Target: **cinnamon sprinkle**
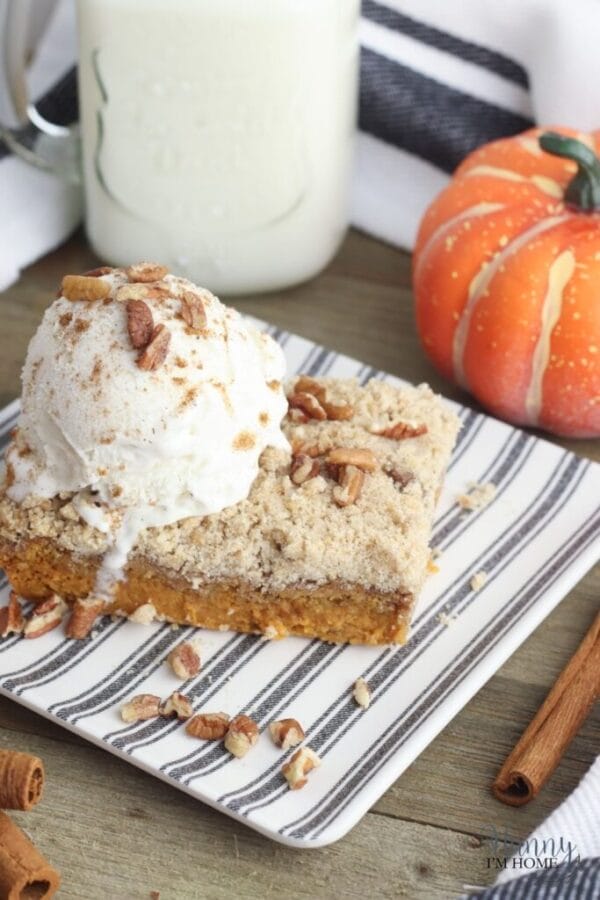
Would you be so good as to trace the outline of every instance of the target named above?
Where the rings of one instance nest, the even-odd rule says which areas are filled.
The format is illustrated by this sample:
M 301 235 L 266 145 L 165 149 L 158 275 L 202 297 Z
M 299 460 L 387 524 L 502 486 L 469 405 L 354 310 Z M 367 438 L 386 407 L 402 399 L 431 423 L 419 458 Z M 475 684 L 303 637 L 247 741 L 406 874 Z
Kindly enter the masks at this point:
M 251 450 L 255 446 L 256 440 L 255 436 L 249 431 L 242 431 L 233 439 L 233 446 L 234 450 L 247 451 Z

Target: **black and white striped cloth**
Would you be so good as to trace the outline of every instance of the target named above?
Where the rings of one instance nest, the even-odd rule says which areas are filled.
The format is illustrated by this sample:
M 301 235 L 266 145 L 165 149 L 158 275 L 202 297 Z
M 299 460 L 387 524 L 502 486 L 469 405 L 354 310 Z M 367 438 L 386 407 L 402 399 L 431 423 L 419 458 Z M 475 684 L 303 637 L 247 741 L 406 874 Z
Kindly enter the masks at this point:
M 519 877 L 512 881 L 500 884 L 478 893 L 469 895 L 469 900 L 600 900 L 600 857 L 583 859 L 583 860 Z
M 516 133 L 535 123 L 564 124 L 587 130 L 598 126 L 597 86 L 600 82 L 600 56 L 596 47 L 600 24 L 600 5 L 594 0 L 459 0 L 362 0 L 361 41 L 360 127 L 352 201 L 352 220 L 357 227 L 399 246 L 411 248 L 421 214 L 436 193 L 446 184 L 449 174 L 470 150 L 489 140 Z M 3 215 L 0 220 L 0 289 L 16 279 L 20 268 L 61 242 L 82 216 L 79 193 L 46 173 L 35 172 L 0 149 L 0 193 Z M 73 120 L 76 115 L 74 63 L 76 53 L 73 0 L 61 0 L 35 60 L 32 73 L 32 95 L 42 99 L 48 119 Z M 5 1 L 0 0 L 0 28 Z
M 185 688 L 196 710 L 250 713 L 264 728 L 269 721 L 284 715 L 297 717 L 306 728 L 307 742 L 324 760 L 305 791 L 289 793 L 280 773 L 282 758 L 268 740 L 262 740 L 242 762 L 232 759 L 220 744 L 194 742 L 177 723 L 162 719 L 126 725 L 119 719 L 119 705 L 138 692 L 167 696 L 174 687 L 163 661 L 169 650 L 191 632 L 188 628 L 173 631 L 168 624 L 145 627 L 128 622 L 104 620 L 93 637 L 81 642 L 66 641 L 58 629 L 34 642 L 9 637 L 0 643 L 0 692 L 20 702 L 274 839 L 298 847 L 323 846 L 343 836 L 540 623 L 599 556 L 600 466 L 468 408 L 456 407 L 463 424 L 450 465 L 433 530 L 433 545 L 441 552 L 440 571 L 429 579 L 415 614 L 411 640 L 403 647 L 356 647 L 292 638 L 276 642 L 249 635 L 201 631 L 203 669 Z M 270 329 L 286 353 L 289 370 L 343 377 L 396 379 L 288 333 Z M 490 505 L 467 514 L 454 501 L 471 481 L 495 483 L 496 493 Z M 369 682 L 372 704 L 365 712 L 352 700 L 351 686 L 360 675 Z M 5 443 L 18 411 L 16 403 L 0 413 L 0 442 Z M 480 590 L 474 590 L 471 581 L 477 571 L 488 576 Z M 589 835 L 588 848 L 600 839 L 600 828 Z
M 536 123 L 592 130 L 600 125 L 596 84 L 600 84 L 600 61 L 595 38 L 600 31 L 600 5 L 594 0 L 454 0 L 362 0 L 361 44 L 362 48 L 360 127 L 352 220 L 359 227 L 397 245 L 412 248 L 419 220 L 428 204 L 466 154 L 485 142 L 522 131 Z
M 595 900 L 600 900 L 600 756 L 578 786 L 556 810 L 529 835 L 512 858 L 500 858 L 499 862 L 507 864 L 501 870 L 495 886 L 478 895 L 483 900 Z M 492 856 L 497 856 L 497 851 L 490 851 Z

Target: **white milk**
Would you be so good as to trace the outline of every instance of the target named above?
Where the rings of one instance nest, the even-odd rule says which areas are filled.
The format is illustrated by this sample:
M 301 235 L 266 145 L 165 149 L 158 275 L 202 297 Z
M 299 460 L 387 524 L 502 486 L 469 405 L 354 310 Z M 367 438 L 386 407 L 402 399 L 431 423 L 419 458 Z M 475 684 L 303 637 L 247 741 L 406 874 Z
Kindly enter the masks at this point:
M 333 256 L 347 225 L 348 187 L 356 113 L 359 0 L 79 0 L 81 118 L 88 235 L 101 258 L 120 265 L 143 258 L 164 262 L 177 272 L 218 292 L 235 293 L 276 288 L 301 281 L 317 273 Z

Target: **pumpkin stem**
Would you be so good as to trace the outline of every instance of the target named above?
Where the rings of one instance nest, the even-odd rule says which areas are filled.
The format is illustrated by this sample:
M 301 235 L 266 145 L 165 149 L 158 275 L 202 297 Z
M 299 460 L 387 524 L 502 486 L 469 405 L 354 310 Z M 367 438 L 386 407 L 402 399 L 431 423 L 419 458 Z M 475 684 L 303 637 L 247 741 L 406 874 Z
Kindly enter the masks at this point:
M 549 131 L 542 134 L 539 139 L 539 143 L 543 150 L 551 154 L 568 159 L 576 163 L 578 167 L 578 171 L 568 185 L 565 194 L 565 201 L 579 210 L 587 212 L 600 210 L 600 161 L 594 151 L 581 141 L 558 133 Z

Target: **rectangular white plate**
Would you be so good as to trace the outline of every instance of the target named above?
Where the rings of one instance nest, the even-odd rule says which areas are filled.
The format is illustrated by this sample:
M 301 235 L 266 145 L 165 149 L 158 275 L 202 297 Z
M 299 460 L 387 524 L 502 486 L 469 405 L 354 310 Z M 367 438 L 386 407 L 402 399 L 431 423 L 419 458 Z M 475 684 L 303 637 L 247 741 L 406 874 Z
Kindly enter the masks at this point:
M 431 576 L 417 607 L 411 638 L 404 647 L 352 647 L 294 638 L 270 642 L 256 636 L 201 631 L 203 669 L 185 688 L 197 710 L 250 713 L 263 728 L 273 719 L 292 715 L 305 726 L 308 742 L 323 760 L 302 791 L 289 792 L 279 771 L 284 759 L 265 734 L 244 760 L 234 759 L 218 744 L 189 739 L 182 726 L 163 719 L 125 726 L 119 716 L 120 703 L 139 692 L 167 695 L 179 686 L 164 663 L 167 652 L 193 630 L 104 620 L 94 637 L 82 642 L 65 640 L 59 628 L 34 642 L 9 637 L 0 642 L 0 692 L 276 840 L 297 847 L 321 846 L 342 838 L 549 613 L 600 556 L 600 467 L 468 408 L 457 408 L 463 423 L 437 513 L 432 543 L 441 551 L 440 572 Z M 345 377 L 396 379 L 295 336 L 268 328 L 285 349 L 290 370 Z M 494 501 L 480 511 L 464 512 L 454 500 L 472 482 L 492 482 L 498 487 Z M 356 677 L 363 676 L 372 688 L 372 704 L 366 712 L 358 708 L 350 693 Z M 16 402 L 0 413 L 0 433 L 4 445 L 19 409 Z M 476 593 L 469 582 L 477 571 L 486 571 L 487 583 Z M 6 600 L 7 589 L 3 580 L 0 603 Z

